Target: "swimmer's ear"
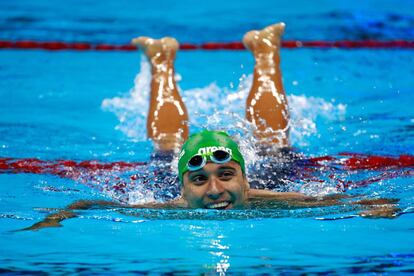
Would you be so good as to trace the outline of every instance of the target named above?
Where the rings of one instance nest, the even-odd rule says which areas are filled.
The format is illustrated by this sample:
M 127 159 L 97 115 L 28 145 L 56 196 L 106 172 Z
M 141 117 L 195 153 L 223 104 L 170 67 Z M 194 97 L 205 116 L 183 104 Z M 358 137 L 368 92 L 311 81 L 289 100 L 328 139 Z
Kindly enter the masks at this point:
M 247 191 L 251 188 L 250 187 L 247 177 L 244 175 L 243 177 L 245 186 Z
M 184 197 L 184 185 L 183 181 L 181 182 L 180 183 L 180 192 L 182 197 Z

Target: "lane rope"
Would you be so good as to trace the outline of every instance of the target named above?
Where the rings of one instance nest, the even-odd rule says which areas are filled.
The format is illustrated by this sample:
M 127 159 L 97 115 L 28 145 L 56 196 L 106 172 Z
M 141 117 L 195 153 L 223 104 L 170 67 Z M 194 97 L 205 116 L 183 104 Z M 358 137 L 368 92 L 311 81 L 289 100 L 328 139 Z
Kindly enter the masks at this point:
M 344 192 L 353 188 L 364 187 L 377 182 L 400 177 L 414 177 L 414 155 L 401 155 L 397 157 L 366 155 L 354 153 L 341 153 L 337 156 L 325 156 L 303 159 L 301 163 L 302 174 L 299 179 L 308 179 L 315 182 L 314 172 L 327 169 L 334 167 L 349 171 L 375 171 L 377 173 L 366 178 L 356 180 L 342 179 L 341 175 L 330 174 L 329 177 L 336 183 L 336 188 L 340 191 Z M 122 161 L 112 162 L 102 162 L 94 160 L 77 161 L 71 160 L 42 160 L 35 158 L 20 158 L 0 157 L 0 174 L 17 174 L 21 173 L 40 174 L 48 174 L 71 179 L 85 183 L 94 180 L 96 175 L 105 174 L 113 172 L 124 172 L 128 171 L 133 172 L 139 168 L 148 164 L 145 162 L 126 162 Z M 138 173 L 129 176 L 129 179 L 122 180 L 115 174 L 115 180 L 106 180 L 112 183 L 110 188 L 125 195 L 128 184 L 126 181 L 133 183 L 140 178 L 145 178 L 145 176 Z M 317 180 L 316 183 L 325 181 L 323 180 Z M 87 181 L 85 182 L 82 175 Z
M 137 50 L 136 46 L 128 44 L 121 45 L 109 44 L 99 44 L 75 42 L 69 42 L 53 41 L 43 42 L 31 40 L 22 40 L 18 41 L 6 40 L 0 40 L 0 49 L 19 49 L 28 50 L 39 49 L 53 51 L 71 50 L 74 51 L 132 51 Z M 351 40 L 331 41 L 322 41 L 318 40 L 312 41 L 287 40 L 282 42 L 282 47 L 289 49 L 311 48 L 324 49 L 338 48 L 343 49 L 414 49 L 414 41 L 406 40 L 397 40 L 385 41 L 371 40 L 355 41 Z M 180 45 L 180 50 L 206 50 L 210 51 L 219 50 L 245 50 L 244 45 L 240 42 L 209 42 L 200 44 L 184 43 Z
M 28 173 L 41 174 L 46 173 L 59 175 L 63 171 L 78 169 L 85 169 L 90 171 L 103 170 L 107 171 L 116 170 L 124 170 L 133 169 L 147 164 L 147 162 L 127 162 L 123 161 L 111 162 L 103 162 L 95 160 L 76 161 L 72 160 L 42 160 L 35 158 L 20 158 L 0 157 L 0 173 Z M 395 157 L 385 156 L 367 155 L 355 153 L 341 153 L 337 156 L 325 156 L 303 159 L 302 162 L 305 167 L 340 166 L 349 171 L 360 170 L 392 170 L 406 168 L 414 169 L 414 155 L 402 155 Z

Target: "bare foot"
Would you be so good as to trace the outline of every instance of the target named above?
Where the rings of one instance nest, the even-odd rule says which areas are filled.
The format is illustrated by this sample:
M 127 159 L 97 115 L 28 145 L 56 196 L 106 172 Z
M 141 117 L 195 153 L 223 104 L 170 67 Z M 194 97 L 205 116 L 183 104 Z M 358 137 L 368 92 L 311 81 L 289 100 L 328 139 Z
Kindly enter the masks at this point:
M 253 30 L 246 33 L 243 38 L 243 42 L 246 48 L 253 52 L 254 56 L 257 53 L 269 53 L 275 51 L 276 47 L 280 47 L 281 37 L 284 31 L 285 27 L 285 23 L 281 22 L 267 27 L 259 31 L 257 30 Z
M 160 63 L 164 61 L 172 61 L 175 59 L 176 53 L 179 48 L 179 44 L 178 44 L 177 40 L 171 37 L 165 37 L 157 40 L 147 37 L 142 36 L 132 39 L 131 43 L 138 46 L 141 49 L 143 49 L 145 54 L 151 62 L 151 63 L 155 65 Z

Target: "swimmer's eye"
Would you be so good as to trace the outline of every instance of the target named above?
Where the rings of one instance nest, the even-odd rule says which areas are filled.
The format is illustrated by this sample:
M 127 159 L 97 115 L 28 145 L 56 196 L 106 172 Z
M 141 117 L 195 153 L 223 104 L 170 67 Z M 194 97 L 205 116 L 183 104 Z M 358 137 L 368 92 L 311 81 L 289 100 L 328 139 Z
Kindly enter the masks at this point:
M 201 185 L 205 183 L 208 179 L 208 177 L 204 175 L 197 175 L 195 176 L 194 176 L 190 178 L 191 182 L 195 184 L 196 185 Z
M 225 170 L 227 171 L 222 171 L 218 173 L 218 177 L 222 180 L 227 181 L 231 180 L 235 175 L 235 172 L 230 170 Z

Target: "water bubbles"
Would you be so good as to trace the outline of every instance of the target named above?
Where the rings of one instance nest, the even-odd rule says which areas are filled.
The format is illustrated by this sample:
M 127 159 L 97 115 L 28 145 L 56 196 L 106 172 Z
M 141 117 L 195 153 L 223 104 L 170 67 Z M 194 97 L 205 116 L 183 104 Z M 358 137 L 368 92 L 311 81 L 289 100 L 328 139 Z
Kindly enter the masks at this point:
M 179 74 L 175 74 L 174 78 L 176 82 L 180 82 L 182 80 L 182 76 Z
M 325 182 L 309 182 L 302 185 L 301 186 L 299 191 L 304 194 L 315 197 L 320 197 L 339 193 L 340 191 L 335 187 L 330 186 Z
M 156 200 L 154 194 L 151 190 L 140 189 L 136 189 L 128 192 L 128 204 L 132 205 L 143 204 L 150 202 L 154 202 Z

